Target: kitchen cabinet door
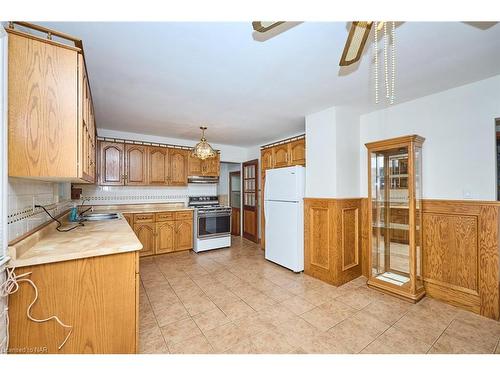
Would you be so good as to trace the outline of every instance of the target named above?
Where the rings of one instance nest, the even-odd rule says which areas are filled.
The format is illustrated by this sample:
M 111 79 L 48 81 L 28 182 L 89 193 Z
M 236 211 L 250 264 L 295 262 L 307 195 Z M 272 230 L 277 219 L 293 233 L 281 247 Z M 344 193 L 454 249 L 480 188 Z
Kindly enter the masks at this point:
M 99 183 L 102 185 L 124 185 L 124 144 L 103 141 L 99 143 Z
M 299 139 L 301 140 L 294 141 L 289 144 L 289 165 L 305 165 L 306 160 L 304 159 L 306 158 L 305 153 L 305 139 Z
M 47 41 L 37 39 L 15 33 L 7 28 L 8 38 L 8 110 L 3 111 L 8 117 L 8 149 L 9 177 L 30 177 L 59 179 L 70 178 L 77 180 L 79 176 L 78 133 L 78 51 L 52 44 Z
M 153 185 L 167 185 L 169 182 L 169 156 L 168 149 L 159 147 L 148 147 L 148 184 Z
M 262 150 L 261 155 L 261 168 L 264 170 L 275 168 L 274 167 L 273 153 L 274 149 L 273 148 L 270 148 Z
M 276 168 L 285 167 L 289 165 L 288 162 L 288 157 L 289 159 L 288 152 L 289 154 L 288 144 L 283 144 L 285 145 L 279 145 L 274 147 L 274 168 Z
M 128 224 L 132 227 L 133 225 L 133 214 L 128 213 L 124 213 L 123 215 L 125 219 L 126 219 Z
M 217 152 L 217 154 L 215 157 L 204 160 L 203 165 L 203 175 L 206 176 L 211 176 L 216 177 L 220 175 L 220 156 Z
M 188 172 L 188 176 L 202 176 L 203 172 L 203 161 L 200 159 L 190 154 L 189 153 Z
M 176 223 L 175 240 L 175 251 L 183 250 L 187 250 L 192 249 L 193 245 L 193 224 L 192 220 L 181 220 L 174 222 Z
M 134 224 L 134 231 L 137 237 L 143 246 L 143 248 L 140 252 L 140 256 L 146 256 L 154 254 L 155 246 L 155 223 L 145 223 L 141 224 Z
M 128 145 L 128 143 L 125 147 L 125 185 L 147 185 L 147 147 L 140 145 Z
M 169 149 L 170 169 L 170 185 L 175 186 L 183 186 L 187 185 L 188 169 L 188 159 L 189 151 L 181 149 L 174 149 Z
M 156 224 L 156 247 L 155 251 L 157 255 L 158 254 L 166 253 L 175 251 L 175 241 L 176 231 L 175 233 L 176 225 L 176 221 L 166 221 L 162 222 Z

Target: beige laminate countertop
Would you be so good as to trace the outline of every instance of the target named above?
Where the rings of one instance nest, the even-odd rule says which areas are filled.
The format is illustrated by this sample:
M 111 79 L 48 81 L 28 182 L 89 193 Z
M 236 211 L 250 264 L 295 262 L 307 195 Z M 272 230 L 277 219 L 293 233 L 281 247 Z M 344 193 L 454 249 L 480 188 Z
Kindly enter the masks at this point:
M 85 222 L 84 225 L 69 232 L 57 232 L 55 222 L 47 226 L 12 246 L 9 247 L 9 254 L 11 258 L 8 267 L 21 267 L 79 259 L 142 250 L 142 245 L 124 217 L 116 220 Z M 63 221 L 64 227 L 69 227 L 76 224 Z

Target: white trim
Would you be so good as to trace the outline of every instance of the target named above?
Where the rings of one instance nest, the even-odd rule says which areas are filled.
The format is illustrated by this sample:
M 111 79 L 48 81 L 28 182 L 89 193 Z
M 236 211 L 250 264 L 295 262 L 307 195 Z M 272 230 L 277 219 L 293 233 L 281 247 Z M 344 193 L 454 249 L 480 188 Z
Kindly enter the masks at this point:
M 2 26 L 0 29 L 0 148 L 1 152 L 0 157 L 0 226 L 0 260 L 7 254 L 8 233 L 7 226 L 7 204 L 8 200 L 7 187 L 7 118 L 7 65 L 8 41 L 7 34 Z

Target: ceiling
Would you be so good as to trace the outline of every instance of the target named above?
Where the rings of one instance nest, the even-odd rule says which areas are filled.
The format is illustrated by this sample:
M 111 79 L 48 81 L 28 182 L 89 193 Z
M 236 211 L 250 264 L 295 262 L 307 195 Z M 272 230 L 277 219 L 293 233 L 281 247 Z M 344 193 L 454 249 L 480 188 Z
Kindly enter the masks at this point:
M 348 24 L 341 22 L 324 23 L 312 22 L 300 23 L 264 42 L 256 40 L 250 22 L 200 23 L 169 22 L 163 23 L 78 22 L 74 23 L 42 23 L 46 26 L 83 38 L 98 127 L 147 134 L 187 139 L 199 139 L 199 125 L 208 125 L 207 139 L 215 143 L 242 146 L 258 145 L 304 131 L 304 116 L 331 106 L 352 105 L 367 113 L 378 108 L 373 105 L 372 51 L 367 47 L 360 64 L 340 69 L 338 63 L 348 32 Z M 426 23 L 407 22 L 398 25 L 396 32 L 396 103 L 408 100 L 500 74 L 500 24 L 476 25 L 456 22 Z

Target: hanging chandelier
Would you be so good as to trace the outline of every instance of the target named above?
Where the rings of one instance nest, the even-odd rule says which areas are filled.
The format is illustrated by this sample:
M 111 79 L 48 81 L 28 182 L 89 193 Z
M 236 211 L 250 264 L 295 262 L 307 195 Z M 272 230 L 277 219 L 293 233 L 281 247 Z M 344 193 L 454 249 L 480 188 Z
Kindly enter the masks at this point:
M 206 140 L 205 135 L 205 131 L 208 127 L 199 127 L 202 131 L 202 136 L 199 143 L 193 148 L 192 155 L 193 156 L 203 160 L 217 156 L 216 155 L 216 153 L 210 145 Z

